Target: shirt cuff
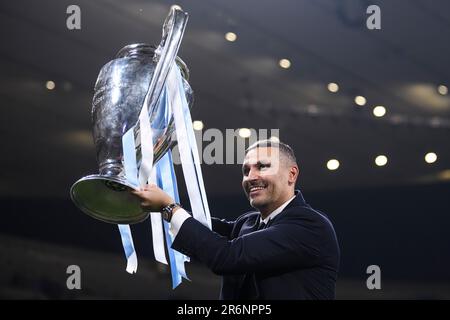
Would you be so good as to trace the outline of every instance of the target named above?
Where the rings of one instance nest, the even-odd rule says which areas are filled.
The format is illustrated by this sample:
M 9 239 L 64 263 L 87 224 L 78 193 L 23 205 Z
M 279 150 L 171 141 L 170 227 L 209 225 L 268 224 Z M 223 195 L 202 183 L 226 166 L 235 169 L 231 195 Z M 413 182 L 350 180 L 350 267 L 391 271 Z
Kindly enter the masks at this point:
M 175 238 L 185 220 L 191 217 L 192 216 L 183 209 L 184 208 L 179 208 L 173 214 L 170 224 L 170 231 L 174 238 Z

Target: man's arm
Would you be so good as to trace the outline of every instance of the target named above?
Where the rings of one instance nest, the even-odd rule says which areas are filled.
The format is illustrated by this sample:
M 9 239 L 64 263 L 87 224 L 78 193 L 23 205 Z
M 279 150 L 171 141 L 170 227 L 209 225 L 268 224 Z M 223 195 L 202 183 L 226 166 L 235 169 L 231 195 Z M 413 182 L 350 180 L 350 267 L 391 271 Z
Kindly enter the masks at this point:
M 170 225 L 170 230 L 174 237 L 176 237 L 180 228 L 185 221 L 187 219 L 192 216 L 182 208 L 177 208 L 176 213 L 174 212 Z M 234 223 L 233 222 L 229 222 L 223 219 L 222 220 L 217 218 L 212 217 L 212 227 L 213 231 L 218 233 L 223 236 L 230 238 Z
M 273 225 L 265 229 L 230 240 L 211 231 L 193 218 L 188 218 L 182 224 L 172 245 L 173 248 L 206 264 L 215 274 L 240 274 L 250 272 L 268 272 L 277 270 L 297 268 L 301 267 L 305 268 L 312 267 L 317 264 L 319 255 L 320 236 L 316 230 L 312 230 L 298 223 L 289 223 Z
M 319 260 L 319 254 L 324 242 L 322 231 L 310 221 L 289 220 L 283 224 L 274 224 L 265 229 L 242 236 L 231 240 L 212 231 L 190 216 L 185 211 L 178 208 L 171 219 L 171 230 L 175 237 L 172 247 L 180 252 L 197 259 L 204 263 L 214 272 L 218 274 L 240 274 L 248 272 L 267 272 L 277 270 L 287 270 L 302 267 L 306 268 L 316 266 Z M 131 192 L 142 199 L 141 205 L 152 211 L 158 211 L 173 202 L 172 198 L 155 185 L 151 184 Z
M 154 184 L 149 184 L 140 189 L 133 190 L 131 192 L 142 199 L 141 206 L 152 212 L 157 212 L 166 206 L 173 203 L 175 201 L 162 190 Z M 173 208 L 173 217 L 172 217 L 170 230 L 174 237 L 177 235 L 179 229 L 186 219 L 190 217 L 190 214 L 180 207 Z M 221 235 L 230 239 L 234 223 L 223 220 L 212 218 L 212 229 Z
M 211 217 L 212 225 L 212 230 L 223 236 L 228 237 L 226 238 L 231 239 L 231 234 L 234 226 L 234 222 L 230 222 L 225 220 L 226 219 L 220 219 L 213 217 Z

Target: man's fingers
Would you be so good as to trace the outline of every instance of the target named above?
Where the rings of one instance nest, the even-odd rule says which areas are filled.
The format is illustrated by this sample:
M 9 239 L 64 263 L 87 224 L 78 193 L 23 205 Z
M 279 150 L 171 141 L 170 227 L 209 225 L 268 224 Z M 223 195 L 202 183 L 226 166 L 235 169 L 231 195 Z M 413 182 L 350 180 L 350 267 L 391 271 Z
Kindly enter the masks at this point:
M 146 197 L 146 191 L 137 189 L 133 189 L 132 191 L 131 189 L 131 193 L 136 196 L 142 199 L 145 199 Z
M 145 191 L 151 191 L 155 189 L 156 188 L 157 188 L 156 184 L 152 183 L 149 183 L 141 188 Z

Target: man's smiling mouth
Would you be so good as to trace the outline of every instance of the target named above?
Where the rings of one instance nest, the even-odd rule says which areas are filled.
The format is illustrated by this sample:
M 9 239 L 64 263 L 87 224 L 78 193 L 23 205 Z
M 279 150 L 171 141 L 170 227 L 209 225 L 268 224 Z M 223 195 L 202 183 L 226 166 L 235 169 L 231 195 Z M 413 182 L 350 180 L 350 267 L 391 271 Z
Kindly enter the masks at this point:
M 256 186 L 252 186 L 248 188 L 248 190 L 249 196 L 253 196 L 257 194 L 262 190 L 266 189 L 266 186 L 262 185 L 254 185 Z

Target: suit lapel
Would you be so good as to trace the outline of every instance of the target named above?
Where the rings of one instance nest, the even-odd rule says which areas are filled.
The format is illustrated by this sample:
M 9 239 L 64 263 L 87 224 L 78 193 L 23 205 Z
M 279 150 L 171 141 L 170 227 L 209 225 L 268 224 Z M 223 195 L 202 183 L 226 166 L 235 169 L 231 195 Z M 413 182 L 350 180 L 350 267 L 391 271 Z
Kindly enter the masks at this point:
M 266 228 L 270 227 L 271 223 L 281 217 L 283 212 L 293 207 L 300 206 L 308 206 L 305 201 L 299 189 L 295 191 L 296 196 L 283 210 L 283 211 L 274 218 L 269 221 Z M 242 236 L 249 233 L 257 231 L 259 225 L 261 221 L 261 216 L 259 214 L 256 218 L 250 219 L 243 224 L 238 236 Z M 256 282 L 254 274 L 245 274 L 243 275 L 236 276 L 236 281 L 237 281 L 234 294 L 235 299 L 239 298 L 239 294 L 244 283 L 245 277 L 251 277 L 252 282 Z M 256 283 L 255 284 L 256 290 L 259 290 Z
M 273 222 L 282 217 L 284 212 L 289 209 L 300 206 L 301 207 L 309 207 L 309 206 L 304 199 L 302 193 L 299 191 L 301 190 L 295 190 L 295 194 L 296 196 L 276 217 L 270 220 L 269 221 L 267 225 L 268 228 Z

